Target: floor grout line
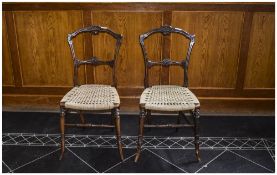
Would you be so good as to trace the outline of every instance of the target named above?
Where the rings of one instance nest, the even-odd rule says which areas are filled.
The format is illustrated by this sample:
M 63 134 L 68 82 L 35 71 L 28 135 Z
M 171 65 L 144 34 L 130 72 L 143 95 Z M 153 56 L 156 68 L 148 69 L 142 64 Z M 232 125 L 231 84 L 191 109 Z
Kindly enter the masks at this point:
M 60 133 L 49 134 L 45 133 L 44 134 L 28 133 L 2 133 L 2 135 L 7 136 L 14 135 L 23 136 L 21 135 L 32 136 L 46 136 L 44 135 L 53 136 L 60 136 Z M 250 138 L 245 136 L 243 137 L 202 137 L 200 138 L 206 139 L 210 138 L 215 139 L 219 139 L 223 138 L 228 139 L 233 139 L 237 138 L 242 139 L 248 139 Z M 78 134 L 66 134 L 66 138 L 68 136 L 82 137 L 83 136 L 101 136 L 103 137 L 103 135 L 98 135 L 84 134 L 86 135 Z M 178 138 L 182 137 L 184 138 L 184 136 L 172 136 L 174 137 L 166 136 L 162 137 L 164 136 L 148 135 L 150 136 L 144 136 L 144 138 L 152 138 L 150 137 L 163 138 L 167 137 L 174 138 Z M 130 138 L 134 137 L 137 138 L 137 136 L 135 135 L 122 135 L 123 138 L 129 137 Z M 260 140 L 262 138 L 260 137 L 254 137 L 250 139 L 256 140 Z M 113 135 L 105 135 L 104 137 L 111 137 L 115 138 L 115 136 Z M 185 138 L 194 139 L 194 137 L 185 137 Z M 274 138 L 269 137 L 265 139 L 270 139 L 274 140 Z
M 273 173 L 273 171 L 265 167 L 264 166 L 257 163 L 239 154 L 230 150 L 227 150 L 230 152 L 246 160 L 250 161 L 250 162 L 255 164 Z
M 2 163 L 9 169 L 9 173 L 12 172 L 13 174 L 13 172 L 9 166 L 2 160 Z
M 188 173 L 188 172 L 183 169 L 179 167 L 173 163 L 164 158 L 157 154 L 148 149 L 145 149 L 148 151 L 160 158 L 173 166 L 177 168 L 183 172 Z
M 263 138 L 263 141 L 270 156 L 275 163 L 275 159 L 274 161 L 273 156 L 271 152 L 269 151 L 268 146 L 265 140 Z
M 122 163 L 123 163 L 132 157 L 136 155 L 136 153 L 132 155 L 120 162 L 112 166 L 104 171 L 102 172 L 105 173 L 110 170 L 114 168 Z M 142 149 L 141 152 L 142 152 L 146 149 Z
M 205 168 L 212 162 L 222 155 L 224 153 L 228 150 L 227 149 L 223 151 L 211 160 L 200 168 L 194 173 L 197 173 L 204 168 Z
M 228 139 L 232 137 L 229 137 L 218 137 L 200 137 L 201 143 L 200 148 L 203 149 L 223 149 L 238 150 L 236 149 L 243 150 L 251 149 L 256 150 L 266 150 L 271 148 L 264 146 L 262 147 L 243 147 L 243 145 L 248 145 L 248 141 L 251 140 L 258 143 L 255 144 L 263 143 L 263 138 L 256 139 L 252 138 L 238 137 L 233 137 L 236 139 Z M 55 136 L 52 134 L 29 134 L 19 133 L 15 134 L 11 133 L 7 133 L 6 135 L 11 138 L 6 141 L 2 142 L 2 145 L 35 146 L 58 146 L 58 143 L 54 140 L 51 138 Z M 145 146 L 145 148 L 166 149 L 194 149 L 194 147 L 185 147 L 190 144 L 191 140 L 189 137 L 178 137 L 165 137 L 147 136 L 149 137 L 144 139 L 153 139 L 144 142 L 150 144 L 150 146 Z M 91 142 L 85 144 L 81 141 L 89 136 L 87 135 L 73 135 L 71 136 L 66 136 L 67 147 L 102 147 L 100 146 L 107 147 L 116 147 L 116 145 L 109 144 L 112 139 L 116 136 L 99 136 L 99 135 L 95 138 L 96 134 L 93 136 L 94 138 L 89 137 Z M 13 137 L 18 138 L 17 137 L 22 136 L 24 140 L 27 140 L 23 137 L 34 137 L 41 143 L 32 143 L 34 142 L 24 143 L 16 142 Z M 166 141 L 170 139 L 173 143 L 172 145 L 178 143 L 180 146 L 180 148 L 176 147 L 171 147 L 171 145 L 165 144 L 167 145 L 158 147 Z M 45 143 L 38 138 L 39 136 L 43 136 L 43 138 L 51 139 Z M 104 142 L 99 145 L 95 142 L 93 142 L 99 138 L 101 138 Z M 178 142 L 182 141 L 189 142 L 185 146 L 181 146 Z M 223 140 L 229 144 L 227 146 L 223 146 L 219 143 Z M 132 140 L 134 136 L 125 136 L 125 140 Z M 136 142 L 134 141 L 129 144 L 128 148 L 135 148 L 137 145 L 129 145 Z M 152 142 L 154 139 L 159 141 L 158 145 L 153 145 Z M 67 141 L 74 138 L 78 140 L 73 143 Z M 238 140 L 242 145 L 238 146 L 233 143 Z M 210 145 L 205 142 L 209 141 L 209 140 L 216 144 Z M 52 140 L 56 144 L 46 144 Z M 87 145 L 92 142 L 97 145 Z M 201 146 L 201 145 L 206 144 L 206 147 Z M 9 143 L 10 140 L 13 140 L 13 142 Z M 3 133 L 2 136 L 6 136 Z M 102 145 L 105 143 L 108 145 Z M 77 143 L 79 144 L 74 144 Z
M 98 171 L 85 161 L 81 158 L 75 153 L 67 147 L 65 148 L 68 150 L 80 160 L 92 169 L 98 173 L 100 172 Z
M 60 148 L 57 149 L 51 152 L 37 158 L 29 162 L 14 169 L 11 171 L 14 171 L 23 167 L 34 162 L 47 156 L 53 153 L 58 151 Z

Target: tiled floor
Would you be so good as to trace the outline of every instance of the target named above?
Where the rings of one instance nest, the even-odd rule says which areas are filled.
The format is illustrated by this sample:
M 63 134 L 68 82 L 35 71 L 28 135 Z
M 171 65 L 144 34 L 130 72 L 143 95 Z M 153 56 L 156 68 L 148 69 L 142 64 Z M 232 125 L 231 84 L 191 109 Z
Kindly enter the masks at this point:
M 28 173 L 43 172 L 107 172 L 111 173 L 144 172 L 152 172 L 159 173 L 163 172 L 186 173 L 213 173 L 217 172 L 240 173 L 270 173 L 275 172 L 275 162 L 274 117 L 201 117 L 201 142 L 200 146 L 201 154 L 201 162 L 196 162 L 192 134 L 191 129 L 181 129 L 177 132 L 173 129 L 154 129 L 150 130 L 146 129 L 143 148 L 140 159 L 138 163 L 134 163 L 134 158 L 136 150 L 136 140 L 138 117 L 130 115 L 122 116 L 121 127 L 122 125 L 122 141 L 124 145 L 124 152 L 125 158 L 123 162 L 119 160 L 114 133 L 111 129 L 93 129 L 71 128 L 66 130 L 66 149 L 64 157 L 62 161 L 58 160 L 60 151 L 59 146 L 59 117 L 57 113 L 29 113 L 3 112 L 2 157 L 2 172 L 24 172 Z M 109 122 L 109 117 L 106 115 L 86 115 L 88 122 L 96 122 L 100 123 Z M 156 120 L 171 122 L 176 122 L 176 116 L 157 116 Z M 67 120 L 73 121 L 78 120 L 78 118 L 72 115 Z

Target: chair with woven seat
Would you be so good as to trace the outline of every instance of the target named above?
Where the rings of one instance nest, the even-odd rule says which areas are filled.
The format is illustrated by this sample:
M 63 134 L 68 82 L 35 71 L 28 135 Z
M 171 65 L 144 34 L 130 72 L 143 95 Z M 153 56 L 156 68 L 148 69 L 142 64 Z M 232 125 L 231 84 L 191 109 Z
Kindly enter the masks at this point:
M 144 90 L 140 98 L 140 109 L 139 130 L 137 146 L 137 153 L 135 158 L 135 162 L 137 162 L 140 156 L 141 148 L 143 141 L 144 128 L 175 128 L 190 127 L 194 129 L 194 134 L 195 152 L 197 160 L 200 161 L 199 148 L 199 120 L 200 104 L 197 98 L 188 88 L 188 76 L 187 74 L 190 57 L 195 40 L 195 36 L 190 34 L 183 30 L 178 28 L 174 28 L 170 26 L 166 25 L 159 28 L 154 29 L 150 31 L 140 35 L 140 43 L 143 53 L 145 66 L 144 85 Z M 178 34 L 184 37 L 189 40 L 189 44 L 187 52 L 185 59 L 180 62 L 178 61 L 174 61 L 169 58 L 164 58 L 160 61 L 151 61 L 147 53 L 146 48 L 144 42 L 148 37 L 156 33 L 160 33 L 164 36 L 173 33 Z M 149 87 L 148 73 L 149 69 L 153 66 L 172 66 L 170 65 L 181 66 L 184 70 L 184 82 L 183 86 L 173 85 L 156 85 Z M 177 124 L 152 124 L 148 121 L 154 111 L 160 113 L 164 112 L 169 113 L 176 113 L 180 116 L 178 116 Z M 188 124 L 180 124 L 180 117 L 184 117 Z M 188 111 L 193 117 L 193 122 L 186 114 Z M 145 125 L 145 120 L 146 118 L 148 122 Z
M 78 30 L 68 35 L 68 41 L 71 52 L 73 58 L 74 66 L 74 87 L 64 96 L 60 102 L 60 107 L 61 113 L 60 118 L 61 140 L 61 152 L 60 159 L 62 159 L 64 154 L 65 146 L 65 127 L 78 127 L 111 128 L 115 128 L 119 153 L 121 160 L 124 160 L 121 141 L 119 108 L 120 106 L 120 99 L 116 89 L 115 64 L 121 43 L 122 35 L 116 33 L 109 29 L 105 27 L 97 26 L 90 26 Z M 77 58 L 74 50 L 73 42 L 73 38 L 74 38 L 83 33 L 90 33 L 94 35 L 98 35 L 100 33 L 106 33 L 112 36 L 116 40 L 115 51 L 112 60 L 105 61 L 93 56 L 85 60 L 81 60 Z M 112 74 L 113 80 L 112 85 L 90 84 L 79 85 L 78 78 L 78 69 L 81 65 L 85 65 L 90 64 L 94 66 L 103 65 L 109 65 L 113 70 Z M 112 117 L 115 121 L 114 124 L 96 124 L 86 123 L 84 119 L 83 112 L 92 112 L 90 111 L 105 112 L 111 112 Z M 76 112 L 80 114 L 81 123 L 65 123 L 65 115 L 70 112 Z

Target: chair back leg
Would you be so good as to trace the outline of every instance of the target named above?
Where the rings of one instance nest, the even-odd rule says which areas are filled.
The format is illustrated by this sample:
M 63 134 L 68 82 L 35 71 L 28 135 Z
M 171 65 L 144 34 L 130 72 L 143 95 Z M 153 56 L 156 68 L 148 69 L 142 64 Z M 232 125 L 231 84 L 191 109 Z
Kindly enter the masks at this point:
M 144 126 L 145 114 L 145 110 L 144 108 L 140 108 L 140 112 L 139 127 L 139 132 L 137 146 L 137 151 L 135 159 L 135 162 L 137 162 L 140 156 L 142 143 L 143 143 L 143 138 Z

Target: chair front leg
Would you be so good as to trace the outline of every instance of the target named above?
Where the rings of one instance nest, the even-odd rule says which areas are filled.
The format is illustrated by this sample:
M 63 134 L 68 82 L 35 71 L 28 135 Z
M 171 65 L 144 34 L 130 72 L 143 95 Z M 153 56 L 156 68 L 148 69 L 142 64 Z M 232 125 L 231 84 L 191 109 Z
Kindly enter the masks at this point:
M 120 156 L 122 162 L 124 159 L 122 148 L 121 137 L 120 123 L 119 108 L 115 108 L 113 112 L 112 113 L 115 119 L 115 126 L 117 141 L 118 149 Z
M 145 121 L 146 123 L 151 125 L 152 123 L 152 121 L 151 110 L 147 110 L 145 111 L 146 113 L 145 114 L 146 118 L 145 116 Z M 151 128 L 148 128 L 148 131 L 151 131 Z
M 146 110 L 146 120 L 147 124 L 152 124 L 151 111 L 152 110 Z
M 60 158 L 60 161 L 63 157 L 65 148 L 65 111 L 66 113 L 65 109 L 61 108 L 60 120 L 60 124 L 61 140 L 61 146 L 60 144 L 61 148 L 61 152 L 59 160 Z
M 198 161 L 202 160 L 200 159 L 199 140 L 199 124 L 200 112 L 200 108 L 196 108 L 193 112 L 194 118 L 194 126 L 195 124 L 194 128 L 195 144 L 195 150 L 197 161 Z
M 145 110 L 142 106 L 140 109 L 139 129 L 139 132 L 137 146 L 137 151 L 135 159 L 135 162 L 137 162 L 140 156 L 142 143 L 143 143 L 143 139 L 144 125 L 145 114 Z

